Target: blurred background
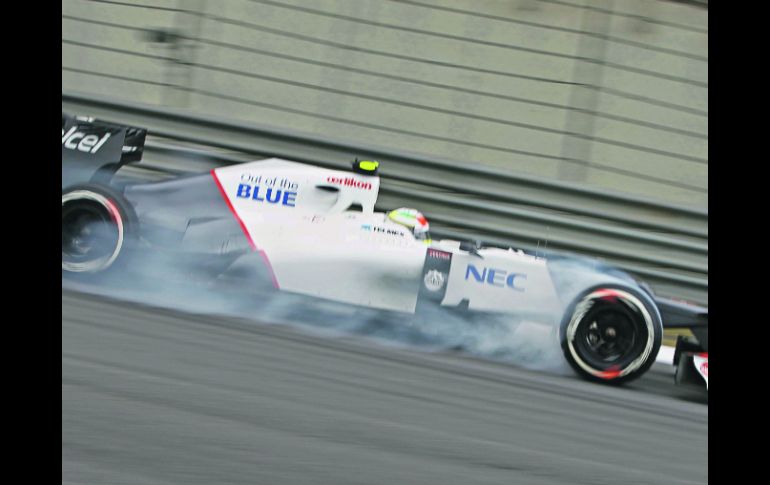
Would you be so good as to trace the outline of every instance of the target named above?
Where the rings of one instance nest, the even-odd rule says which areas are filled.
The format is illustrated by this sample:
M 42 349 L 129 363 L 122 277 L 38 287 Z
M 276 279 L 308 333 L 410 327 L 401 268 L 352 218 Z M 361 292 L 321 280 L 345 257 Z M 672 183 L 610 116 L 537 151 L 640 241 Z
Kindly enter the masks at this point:
M 471 239 L 540 252 L 551 249 L 603 258 L 651 284 L 655 292 L 708 305 L 708 1 L 643 0 L 62 0 L 62 111 L 149 129 L 142 162 L 120 169 L 128 177 L 151 181 L 272 156 L 346 170 L 355 156 L 381 161 L 378 211 L 415 206 L 429 218 L 433 238 Z M 62 483 L 163 484 L 265 483 L 392 484 L 530 484 L 708 483 L 708 397 L 674 386 L 673 366 L 661 360 L 639 380 L 619 388 L 584 382 L 567 369 L 542 372 L 531 363 L 544 361 L 566 367 L 560 354 L 546 354 L 542 336 L 531 329 L 437 319 L 422 325 L 375 321 L 340 313 L 335 303 L 307 311 L 286 296 L 260 300 L 247 286 L 203 294 L 197 286 L 186 290 L 176 279 L 143 281 L 132 295 L 121 274 L 113 285 L 62 283 Z M 672 346 L 676 332 L 667 329 L 664 343 Z M 278 306 L 292 311 L 278 319 Z
M 382 207 L 412 205 L 424 211 L 439 234 L 535 249 L 546 247 L 602 257 L 649 281 L 660 293 L 708 303 L 708 1 L 612 0 L 146 0 L 62 0 L 62 109 L 148 126 L 159 138 L 149 146 L 145 159 L 170 168 L 194 148 L 214 165 L 273 155 L 342 167 L 355 155 L 376 156 L 383 161 Z

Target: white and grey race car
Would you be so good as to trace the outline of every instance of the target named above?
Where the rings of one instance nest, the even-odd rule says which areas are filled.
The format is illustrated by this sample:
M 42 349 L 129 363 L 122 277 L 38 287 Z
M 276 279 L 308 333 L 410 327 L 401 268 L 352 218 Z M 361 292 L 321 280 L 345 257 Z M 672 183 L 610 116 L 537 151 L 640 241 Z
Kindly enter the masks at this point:
M 620 384 L 640 376 L 652 365 L 659 350 L 664 326 L 690 327 L 702 339 L 689 342 L 688 355 L 707 356 L 707 309 L 655 297 L 648 287 L 621 271 L 596 260 L 556 254 L 537 255 L 513 248 L 486 247 L 470 242 L 430 239 L 425 219 L 415 211 L 421 228 L 375 209 L 380 183 L 376 162 L 356 161 L 351 171 L 333 170 L 275 158 L 217 168 L 208 173 L 118 187 L 110 181 L 121 165 L 141 159 L 146 131 L 91 119 L 62 115 L 62 273 L 92 274 L 120 268 L 120 262 L 136 251 L 165 251 L 194 262 L 210 278 L 251 267 L 277 290 L 387 311 L 413 313 L 426 304 L 477 314 L 507 314 L 537 319 L 554 325 L 567 362 L 583 377 L 595 381 Z

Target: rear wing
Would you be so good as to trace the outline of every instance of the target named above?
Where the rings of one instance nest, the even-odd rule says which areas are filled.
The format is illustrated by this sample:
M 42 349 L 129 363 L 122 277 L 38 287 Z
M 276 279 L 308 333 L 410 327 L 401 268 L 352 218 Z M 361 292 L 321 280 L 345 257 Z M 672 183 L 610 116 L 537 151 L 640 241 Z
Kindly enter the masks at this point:
M 62 112 L 62 187 L 85 181 L 98 181 L 108 183 L 116 171 L 125 164 L 141 161 L 147 131 L 146 129 L 117 124 L 82 116 L 72 116 Z

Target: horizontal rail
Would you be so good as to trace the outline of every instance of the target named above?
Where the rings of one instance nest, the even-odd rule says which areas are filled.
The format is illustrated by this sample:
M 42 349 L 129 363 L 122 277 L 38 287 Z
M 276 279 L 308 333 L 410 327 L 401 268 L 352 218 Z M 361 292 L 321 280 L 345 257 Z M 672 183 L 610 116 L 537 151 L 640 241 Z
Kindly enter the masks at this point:
M 431 219 L 431 231 L 439 236 L 463 239 L 480 239 L 492 244 L 511 245 L 527 250 L 552 249 L 599 257 L 648 281 L 659 293 L 708 304 L 708 210 L 667 204 L 642 198 L 470 165 L 463 161 L 440 159 L 373 146 L 361 145 L 262 126 L 199 116 L 172 109 L 147 106 L 88 95 L 62 92 L 62 111 L 99 117 L 150 129 L 144 159 L 138 166 L 161 173 L 181 174 L 207 170 L 213 167 L 269 157 L 277 157 L 337 169 L 348 169 L 353 158 L 365 156 L 380 159 L 382 180 L 378 210 L 410 205 L 419 208 Z

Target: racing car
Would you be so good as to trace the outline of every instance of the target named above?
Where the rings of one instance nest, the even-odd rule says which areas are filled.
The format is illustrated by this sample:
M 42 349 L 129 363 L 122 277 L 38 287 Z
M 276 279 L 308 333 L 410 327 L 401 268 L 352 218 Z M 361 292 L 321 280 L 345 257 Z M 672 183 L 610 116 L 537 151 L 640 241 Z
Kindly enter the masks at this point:
M 274 289 L 389 312 L 415 313 L 427 305 L 477 315 L 507 315 L 537 319 L 552 324 L 566 360 L 579 375 L 591 381 L 620 384 L 639 377 L 652 365 L 660 348 L 664 326 L 691 327 L 698 336 L 678 346 L 676 361 L 683 367 L 682 378 L 705 366 L 707 384 L 707 309 L 655 296 L 648 286 L 620 270 L 595 259 L 555 253 L 535 254 L 521 249 L 484 246 L 477 242 L 431 239 L 428 220 L 416 209 L 402 208 L 387 212 L 374 210 L 380 186 L 379 162 L 355 159 L 351 171 L 330 169 L 278 158 L 273 158 L 215 168 L 208 173 L 181 176 L 157 182 L 114 183 L 119 168 L 141 160 L 147 130 L 89 118 L 62 115 L 62 273 L 69 275 L 93 275 L 128 267 L 133 254 L 160 250 L 191 262 L 207 277 L 213 278 L 245 268 L 255 269 L 254 285 L 264 282 Z

